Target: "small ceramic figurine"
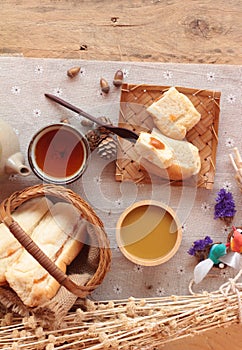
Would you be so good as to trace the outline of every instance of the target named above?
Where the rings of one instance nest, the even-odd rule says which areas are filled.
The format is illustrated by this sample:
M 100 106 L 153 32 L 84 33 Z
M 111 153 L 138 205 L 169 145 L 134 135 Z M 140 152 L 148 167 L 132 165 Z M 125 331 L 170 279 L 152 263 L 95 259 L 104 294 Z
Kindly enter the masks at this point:
M 235 174 L 235 178 L 237 182 L 240 189 L 242 190 L 242 160 L 239 152 L 237 148 L 236 146 L 234 149 L 235 157 L 235 159 L 231 153 L 229 156 L 230 158 L 233 166 L 236 172 Z
M 0 118 L 0 181 L 4 179 L 11 174 L 18 174 L 24 176 L 30 175 L 30 170 L 24 163 L 24 158 L 20 151 L 20 147 L 18 138 L 11 126 L 7 123 Z
M 218 265 L 222 262 L 221 257 L 222 257 L 227 254 L 226 253 L 226 245 L 222 243 L 217 243 L 219 244 L 213 244 L 211 248 L 210 249 L 207 259 L 203 260 L 197 264 L 194 270 L 194 280 L 196 284 L 201 282 L 211 269 L 214 265 Z
M 242 242 L 242 232 L 241 228 L 237 228 L 234 226 L 232 226 L 232 231 L 229 235 L 228 238 L 228 242 L 226 245 L 228 250 L 226 256 L 223 257 L 223 262 L 229 266 L 235 268 L 235 269 L 239 269 L 241 264 Z
M 242 230 L 233 226 L 232 225 L 233 232 L 229 240 L 228 246 L 230 247 L 231 251 L 239 253 L 242 253 Z
M 203 239 L 198 240 L 194 242 L 188 253 L 194 256 L 198 259 L 198 263 L 194 269 L 194 281 L 196 284 L 201 282 L 212 268 L 214 265 L 220 268 L 224 268 L 226 265 L 236 269 L 238 269 L 240 264 L 240 255 L 237 251 L 233 251 L 232 249 L 241 250 L 242 252 L 242 234 L 240 233 L 234 228 L 233 236 L 232 234 L 230 240 L 229 244 L 217 243 L 213 243 L 213 241 L 208 235 Z M 238 241 L 238 235 L 240 236 Z

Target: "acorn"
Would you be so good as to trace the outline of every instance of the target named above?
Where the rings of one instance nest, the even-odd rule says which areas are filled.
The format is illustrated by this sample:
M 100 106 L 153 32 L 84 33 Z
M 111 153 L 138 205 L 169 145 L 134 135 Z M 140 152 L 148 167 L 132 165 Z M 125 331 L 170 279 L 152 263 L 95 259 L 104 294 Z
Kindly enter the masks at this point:
M 70 68 L 67 72 L 67 75 L 71 78 L 75 77 L 76 76 L 77 76 L 80 71 L 81 67 L 78 66 Z
M 123 81 L 123 74 L 122 70 L 118 70 L 115 74 L 114 76 L 113 85 L 117 87 L 121 86 Z
M 104 93 L 108 93 L 110 89 L 108 82 L 103 78 L 101 78 L 100 81 L 100 85 L 101 89 Z

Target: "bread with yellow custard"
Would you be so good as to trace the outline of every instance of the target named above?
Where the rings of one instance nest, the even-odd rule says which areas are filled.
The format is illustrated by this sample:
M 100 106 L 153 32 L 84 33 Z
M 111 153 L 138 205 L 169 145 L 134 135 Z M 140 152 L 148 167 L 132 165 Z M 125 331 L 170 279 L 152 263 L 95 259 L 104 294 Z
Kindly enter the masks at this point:
M 172 151 L 173 157 L 169 159 L 169 163 L 163 163 L 163 166 L 159 166 L 159 163 L 155 159 L 154 154 L 157 153 L 154 149 L 154 147 L 149 149 L 149 156 L 148 152 L 144 153 L 141 147 L 134 147 L 139 155 L 139 161 L 142 167 L 149 173 L 154 174 L 161 177 L 166 179 L 178 181 L 186 179 L 196 175 L 199 173 L 201 166 L 201 162 L 198 148 L 192 144 L 184 140 L 175 140 L 164 135 L 160 133 L 157 129 L 153 129 L 152 133 L 150 134 L 147 133 L 147 138 L 151 139 L 155 139 L 159 141 L 164 145 L 166 149 L 170 149 Z M 160 159 L 160 163 L 162 163 L 164 159 Z M 165 153 L 162 154 L 165 156 Z
M 184 94 L 179 92 L 175 87 L 171 87 L 157 100 L 150 105 L 147 109 L 148 113 L 152 116 L 154 123 L 159 130 L 165 135 L 174 139 L 181 140 L 185 138 L 187 132 L 192 128 L 200 121 L 201 115 L 194 106 L 188 97 Z
M 174 152 L 168 144 L 159 139 L 156 135 L 151 135 L 150 133 L 144 132 L 140 132 L 139 137 L 134 146 L 136 151 L 141 157 L 146 159 L 151 162 L 158 167 L 162 169 L 164 169 L 172 165 L 172 164 L 174 157 Z

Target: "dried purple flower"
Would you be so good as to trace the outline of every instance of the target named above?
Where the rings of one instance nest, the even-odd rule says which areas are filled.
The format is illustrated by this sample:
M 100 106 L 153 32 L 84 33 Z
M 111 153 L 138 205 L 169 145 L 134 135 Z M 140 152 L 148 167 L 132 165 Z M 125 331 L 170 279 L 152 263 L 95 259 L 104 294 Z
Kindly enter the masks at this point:
M 188 254 L 195 256 L 198 254 L 196 253 L 205 249 L 212 244 L 213 244 L 213 240 L 208 236 L 207 236 L 203 239 L 202 239 L 194 241 L 192 247 L 188 250 Z
M 218 193 L 216 200 L 216 203 L 214 209 L 214 219 L 220 218 L 221 219 L 225 220 L 227 224 L 230 224 L 236 212 L 235 208 L 235 204 L 232 193 L 222 188 Z

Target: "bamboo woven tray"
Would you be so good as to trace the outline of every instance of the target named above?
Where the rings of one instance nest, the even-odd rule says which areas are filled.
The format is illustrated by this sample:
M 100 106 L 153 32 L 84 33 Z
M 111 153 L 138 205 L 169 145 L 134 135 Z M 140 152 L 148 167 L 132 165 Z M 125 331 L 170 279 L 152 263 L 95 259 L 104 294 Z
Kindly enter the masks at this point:
M 198 147 L 201 160 L 201 169 L 196 181 L 197 187 L 201 187 L 212 190 L 214 181 L 216 161 L 216 155 L 218 140 L 218 131 L 220 107 L 220 99 L 221 93 L 216 91 L 202 90 L 180 87 L 176 87 L 178 91 L 185 94 L 192 102 L 196 108 L 201 114 L 201 119 L 187 134 L 186 139 Z M 119 126 L 125 127 L 137 132 L 144 131 L 150 132 L 154 126 L 152 118 L 145 109 L 150 105 L 166 91 L 171 86 L 136 85 L 124 83 L 122 89 L 120 103 Z M 116 163 L 116 181 L 133 181 L 137 183 L 150 183 L 150 177 L 145 170 L 142 169 L 137 161 L 138 157 L 134 149 L 133 144 L 126 140 L 119 139 L 120 146 Z M 179 185 L 183 183 L 178 181 L 175 183 Z

